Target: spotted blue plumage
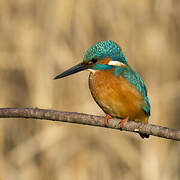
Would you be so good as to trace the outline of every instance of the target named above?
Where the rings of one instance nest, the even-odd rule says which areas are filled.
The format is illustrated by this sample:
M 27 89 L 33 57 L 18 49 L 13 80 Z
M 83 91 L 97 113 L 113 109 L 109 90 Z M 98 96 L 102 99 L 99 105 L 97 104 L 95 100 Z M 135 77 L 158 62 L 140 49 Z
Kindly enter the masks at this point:
M 127 63 L 127 59 L 126 57 L 123 53 L 119 45 L 114 42 L 109 40 L 110 41 L 104 41 L 97 43 L 94 45 L 93 45 L 85 52 L 83 60 L 85 62 L 87 62 L 95 58 L 96 59 L 101 59 L 108 58 L 108 57 L 114 60 L 120 61 L 121 62 L 125 64 L 129 64 Z

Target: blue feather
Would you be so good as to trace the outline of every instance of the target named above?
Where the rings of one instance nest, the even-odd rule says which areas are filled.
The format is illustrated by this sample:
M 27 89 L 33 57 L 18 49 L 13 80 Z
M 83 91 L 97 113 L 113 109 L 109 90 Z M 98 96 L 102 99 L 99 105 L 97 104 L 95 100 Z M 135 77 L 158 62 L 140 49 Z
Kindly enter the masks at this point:
M 119 61 L 125 64 L 127 64 L 127 59 L 125 55 L 123 53 L 119 45 L 112 41 L 101 41 L 103 42 L 99 42 L 92 46 L 85 52 L 84 56 L 83 61 L 86 62 L 90 61 L 95 58 L 96 59 L 101 60 L 99 59 L 110 58 L 113 60 Z
M 94 70 L 108 70 L 112 69 L 112 66 L 107 65 L 103 64 L 96 64 L 91 68 Z

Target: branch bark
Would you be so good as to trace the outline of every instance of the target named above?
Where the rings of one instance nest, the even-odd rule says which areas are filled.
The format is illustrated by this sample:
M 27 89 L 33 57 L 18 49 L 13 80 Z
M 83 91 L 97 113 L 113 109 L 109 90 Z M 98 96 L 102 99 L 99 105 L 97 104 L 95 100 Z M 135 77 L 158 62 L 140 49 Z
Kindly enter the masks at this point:
M 113 118 L 109 120 L 108 126 L 104 126 L 104 117 L 102 116 L 89 115 L 87 114 L 72 112 L 66 112 L 54 110 L 41 109 L 37 108 L 0 108 L 0 118 L 22 118 L 41 119 L 55 121 L 66 122 L 71 123 L 82 124 L 86 125 L 103 127 L 115 129 L 120 129 L 120 124 L 121 120 L 119 119 Z M 124 126 L 121 130 L 128 131 L 138 133 L 140 133 L 139 132 L 144 134 L 156 136 L 164 138 L 169 139 L 180 141 L 180 130 L 178 130 L 166 127 L 150 124 L 144 124 L 133 121 L 129 121 L 124 124 Z

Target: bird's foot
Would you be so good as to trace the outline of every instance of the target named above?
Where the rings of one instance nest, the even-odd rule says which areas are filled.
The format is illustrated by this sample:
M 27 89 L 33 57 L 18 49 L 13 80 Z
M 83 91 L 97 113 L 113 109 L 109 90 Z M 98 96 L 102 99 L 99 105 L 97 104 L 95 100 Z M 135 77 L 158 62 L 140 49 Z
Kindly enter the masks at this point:
M 120 128 L 123 128 L 125 123 L 128 121 L 128 117 L 126 118 L 121 120 L 120 124 Z
M 109 114 L 107 114 L 104 121 L 105 126 L 109 125 L 108 124 L 109 119 L 112 118 Z

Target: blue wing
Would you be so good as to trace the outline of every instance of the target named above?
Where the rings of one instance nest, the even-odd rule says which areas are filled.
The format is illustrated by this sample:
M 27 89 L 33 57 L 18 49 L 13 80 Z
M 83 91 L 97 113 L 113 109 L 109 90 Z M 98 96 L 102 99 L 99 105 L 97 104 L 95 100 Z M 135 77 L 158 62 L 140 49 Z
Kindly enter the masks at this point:
M 140 75 L 135 71 L 128 65 L 120 67 L 115 67 L 114 70 L 114 74 L 117 76 L 121 76 L 121 75 L 127 79 L 131 84 L 135 85 L 135 86 L 139 92 L 143 95 L 144 99 L 144 106 L 143 104 L 142 108 L 149 117 L 150 115 L 150 108 L 151 110 L 150 102 L 147 95 L 147 90 L 144 82 Z

